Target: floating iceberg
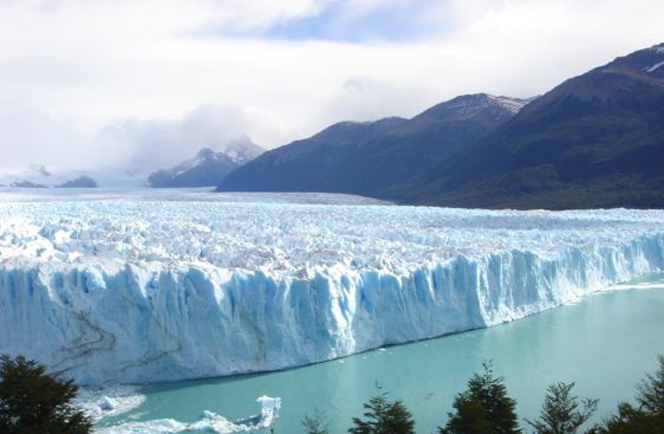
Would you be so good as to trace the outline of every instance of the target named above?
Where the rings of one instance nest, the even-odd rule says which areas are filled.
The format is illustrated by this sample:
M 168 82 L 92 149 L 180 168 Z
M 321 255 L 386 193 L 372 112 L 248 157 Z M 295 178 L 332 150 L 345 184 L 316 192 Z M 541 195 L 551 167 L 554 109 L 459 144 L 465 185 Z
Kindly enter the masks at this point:
M 77 396 L 74 400 L 74 405 L 91 417 L 94 421 L 98 421 L 104 418 L 116 416 L 130 411 L 138 407 L 144 403 L 146 399 L 145 395 L 141 394 L 139 388 L 135 386 L 121 385 L 107 385 L 103 386 L 87 386 L 79 389 Z
M 209 432 L 217 434 L 225 434 L 261 431 L 271 428 L 278 418 L 282 399 L 263 396 L 256 399 L 261 405 L 261 414 L 240 422 L 232 422 L 213 412 L 205 411 L 202 418 L 196 422 L 186 423 L 171 419 L 162 419 L 140 422 L 130 422 L 106 428 L 100 428 L 95 431 L 99 434 L 129 434 L 156 433 L 171 434 L 185 432 Z
M 557 212 L 464 210 L 419 207 L 315 204 L 299 198 L 296 203 L 252 202 L 250 198 L 225 202 L 199 192 L 193 200 L 143 196 L 68 200 L 64 195 L 47 201 L 7 200 L 0 204 L 0 353 L 23 354 L 83 383 L 159 381 L 218 376 L 278 369 L 333 359 L 371 349 L 510 321 L 572 301 L 610 285 L 664 269 L 664 211 L 606 210 Z

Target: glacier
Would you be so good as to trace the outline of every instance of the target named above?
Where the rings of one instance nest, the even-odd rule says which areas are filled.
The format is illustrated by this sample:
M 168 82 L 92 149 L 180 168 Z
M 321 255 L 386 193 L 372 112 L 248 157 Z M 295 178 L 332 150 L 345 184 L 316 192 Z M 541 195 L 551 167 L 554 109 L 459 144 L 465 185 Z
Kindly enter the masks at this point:
M 614 284 L 664 269 L 664 212 L 655 210 L 499 211 L 397 206 L 322 195 L 220 195 L 198 192 L 186 193 L 80 196 L 59 194 L 49 198 L 4 194 L 0 203 L 0 353 L 21 354 L 45 364 L 49 369 L 85 384 L 149 382 L 230 375 L 280 369 L 329 360 L 384 346 L 424 339 L 519 319 L 576 300 Z

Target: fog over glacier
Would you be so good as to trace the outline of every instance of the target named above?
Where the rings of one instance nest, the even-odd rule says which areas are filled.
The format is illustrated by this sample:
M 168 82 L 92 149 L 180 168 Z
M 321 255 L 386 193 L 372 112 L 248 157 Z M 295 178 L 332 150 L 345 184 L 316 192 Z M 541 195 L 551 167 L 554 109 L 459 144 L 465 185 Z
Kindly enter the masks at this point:
M 346 196 L 280 194 L 267 201 L 260 195 L 218 195 L 201 193 L 190 194 L 106 196 L 98 193 L 83 200 L 80 196 L 61 194 L 43 198 L 5 195 L 0 206 L 0 324 L 0 353 L 24 354 L 84 383 L 157 381 L 217 376 L 278 369 L 332 359 L 387 345 L 423 339 L 518 319 L 577 299 L 607 287 L 664 268 L 664 212 L 623 210 L 549 212 L 491 211 L 376 205 Z

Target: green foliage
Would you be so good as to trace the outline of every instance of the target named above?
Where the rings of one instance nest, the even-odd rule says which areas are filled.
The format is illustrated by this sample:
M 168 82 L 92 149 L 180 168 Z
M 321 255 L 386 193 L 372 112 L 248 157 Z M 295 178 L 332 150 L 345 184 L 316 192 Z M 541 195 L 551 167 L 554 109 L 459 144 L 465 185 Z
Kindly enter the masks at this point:
M 0 359 L 0 431 L 4 434 L 86 434 L 91 432 L 92 424 L 90 419 L 82 412 L 78 411 L 71 405 L 71 401 L 76 395 L 78 389 L 72 380 L 64 381 L 45 373 L 45 368 L 33 361 L 27 361 L 22 357 L 17 357 L 15 360 L 4 354 Z
M 664 414 L 652 414 L 633 407 L 631 404 L 623 403 L 618 406 L 618 414 L 606 421 L 603 427 L 597 427 L 588 434 L 647 434 L 664 433 Z
M 480 402 L 470 399 L 464 394 L 459 394 L 455 399 L 453 405 L 457 413 L 448 413 L 450 418 L 445 428 L 439 428 L 439 434 L 495 434 L 495 430 L 493 429 L 486 412 L 484 408 Z
M 305 432 L 305 434 L 329 434 L 328 424 L 326 415 L 317 409 L 315 409 L 313 415 L 306 415 L 302 421 Z
M 582 401 L 583 409 L 579 409 L 578 397 L 571 394 L 573 388 L 576 383 L 564 383 L 560 382 L 548 386 L 547 393 L 541 411 L 540 419 L 535 421 L 526 420 L 528 424 L 534 428 L 537 434 L 576 434 L 580 426 L 584 424 L 597 409 L 599 400 L 586 398 Z
M 664 356 L 658 356 L 659 366 L 655 374 L 648 374 L 637 386 L 638 393 L 636 399 L 640 407 L 637 408 L 627 403 L 620 404 L 618 408 L 618 414 L 606 421 L 603 427 L 597 427 L 592 434 L 643 434 L 664 433 Z
M 655 374 L 647 374 L 645 379 L 637 386 L 638 394 L 636 399 L 643 411 L 653 414 L 664 415 L 664 356 L 661 355 L 658 357 L 659 367 Z
M 387 393 L 381 393 L 373 397 L 363 406 L 365 410 L 364 416 L 365 420 L 358 418 L 353 418 L 353 427 L 349 428 L 349 433 L 354 434 L 414 434 L 415 423 L 410 412 L 401 401 L 390 402 L 387 398 Z
M 410 412 L 401 401 L 397 401 L 388 406 L 387 410 L 383 418 L 383 429 L 378 431 L 377 434 L 410 434 L 414 433 L 415 423 Z
M 458 412 L 449 414 L 450 419 L 444 429 L 439 429 L 442 434 L 465 434 L 469 432 L 482 432 L 500 434 L 512 434 L 521 433 L 518 423 L 518 418 L 515 411 L 516 401 L 508 396 L 503 377 L 494 377 L 491 361 L 483 364 L 484 371 L 481 375 L 476 373 L 469 381 L 467 390 L 456 397 L 454 405 Z M 488 420 L 491 431 L 481 431 L 481 429 L 486 429 L 484 419 Z M 463 431 L 462 427 L 473 427 L 479 431 Z M 477 408 L 478 404 L 483 409 L 485 416 Z

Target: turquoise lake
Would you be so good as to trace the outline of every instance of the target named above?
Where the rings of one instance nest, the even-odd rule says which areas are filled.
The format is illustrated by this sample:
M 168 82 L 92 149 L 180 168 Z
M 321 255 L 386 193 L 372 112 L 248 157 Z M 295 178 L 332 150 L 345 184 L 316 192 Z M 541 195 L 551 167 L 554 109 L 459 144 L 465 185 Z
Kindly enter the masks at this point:
M 505 379 L 510 395 L 518 400 L 519 417 L 537 417 L 546 386 L 555 381 L 576 382 L 575 394 L 584 397 L 600 398 L 600 408 L 593 420 L 598 421 L 610 414 L 620 400 L 631 400 L 635 392 L 634 385 L 644 374 L 655 370 L 657 354 L 664 354 L 664 286 L 646 289 L 636 288 L 596 294 L 575 304 L 561 307 L 518 321 L 494 327 L 369 352 L 338 360 L 286 371 L 226 378 L 146 385 L 141 390 L 148 398 L 141 406 L 120 416 L 102 421 L 102 427 L 125 422 L 169 418 L 184 422 L 197 421 L 206 409 L 232 420 L 255 414 L 259 409 L 256 398 L 262 395 L 282 398 L 281 416 L 274 428 L 275 433 L 293 434 L 303 432 L 300 420 L 317 408 L 328 415 L 331 434 L 347 432 L 352 417 L 361 415 L 363 402 L 376 393 L 377 382 L 394 399 L 402 399 L 415 416 L 418 433 L 434 433 L 437 426 L 443 425 L 455 394 L 464 389 L 467 379 L 481 368 L 483 360 L 493 360 L 495 371 Z M 662 275 L 643 280 L 663 282 Z

